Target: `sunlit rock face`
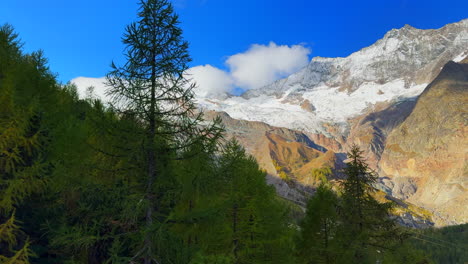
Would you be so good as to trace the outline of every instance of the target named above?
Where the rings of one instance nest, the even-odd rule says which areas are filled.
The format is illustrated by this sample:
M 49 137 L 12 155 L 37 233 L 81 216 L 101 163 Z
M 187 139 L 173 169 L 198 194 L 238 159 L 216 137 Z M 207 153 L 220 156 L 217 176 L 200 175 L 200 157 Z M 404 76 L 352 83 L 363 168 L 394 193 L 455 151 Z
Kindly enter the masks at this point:
M 467 172 L 468 128 L 468 58 L 458 63 L 454 62 L 448 62 L 436 78 L 419 97 L 410 115 L 397 127 L 388 136 L 379 164 L 380 176 L 387 176 L 390 180 L 385 183 L 391 190 L 393 196 L 406 199 L 414 203 L 442 214 L 448 223 L 464 223 L 468 221 L 468 212 L 466 208 L 468 204 L 468 176 Z

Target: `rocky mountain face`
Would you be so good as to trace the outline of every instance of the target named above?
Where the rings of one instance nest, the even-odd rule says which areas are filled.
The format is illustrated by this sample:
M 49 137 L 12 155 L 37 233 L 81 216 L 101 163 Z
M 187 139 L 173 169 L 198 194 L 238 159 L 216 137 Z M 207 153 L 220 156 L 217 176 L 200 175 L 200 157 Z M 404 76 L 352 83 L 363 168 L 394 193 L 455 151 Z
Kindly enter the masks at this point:
M 440 73 L 419 97 L 410 115 L 389 134 L 379 163 L 379 173 L 392 196 L 402 198 L 441 214 L 448 216 L 450 222 L 464 223 L 468 221 L 468 210 L 466 210 L 468 203 L 468 169 L 467 165 L 468 147 L 468 58 L 458 63 L 451 61 L 445 65 Z
M 327 149 L 317 144 L 307 135 L 301 132 L 285 128 L 280 128 L 271 126 L 262 122 L 249 121 L 234 119 L 224 112 L 207 111 L 204 118 L 211 119 L 217 116 L 220 116 L 226 129 L 226 140 L 234 136 L 245 148 L 247 152 L 255 157 L 261 166 L 268 174 L 267 179 L 269 183 L 275 185 L 278 194 L 287 199 L 301 205 L 305 205 L 307 197 L 313 193 L 313 182 L 309 174 L 311 168 L 319 168 L 325 165 L 336 170 L 337 174 L 342 164 L 342 157 Z
M 361 85 L 371 82 L 377 84 L 382 84 L 403 78 L 406 89 L 415 84 L 425 84 L 431 81 L 437 74 L 442 66 L 449 60 L 466 51 L 468 19 L 452 24 L 450 24 L 440 29 L 422 30 L 407 25 L 400 29 L 394 29 L 386 33 L 384 37 L 372 45 L 352 54 L 345 58 L 327 58 L 315 57 L 308 66 L 299 72 L 263 88 L 249 91 L 243 95 L 245 99 L 265 94 L 283 97 L 288 90 L 287 97 L 292 98 L 300 96 L 306 91 L 318 86 L 323 83 L 329 87 L 338 87 L 343 91 L 353 92 L 359 89 Z M 294 89 L 290 89 L 296 85 L 301 86 Z
M 202 107 L 213 110 L 207 113 L 208 117 L 220 114 L 226 125 L 228 137 L 235 136 L 259 162 L 269 175 L 268 181 L 276 186 L 279 194 L 302 205 L 308 194 L 313 193 L 314 183 L 310 173 L 313 168 L 331 167 L 339 178 L 339 171 L 342 166 L 346 151 L 351 144 L 358 144 L 366 153 L 366 157 L 372 168 L 376 170 L 381 178 L 379 188 L 386 192 L 389 199 L 395 199 L 409 208 L 421 208 L 415 211 L 426 212 L 415 217 L 424 222 L 429 211 L 436 225 L 443 225 L 467 222 L 467 214 L 464 209 L 468 205 L 467 186 L 468 173 L 466 168 L 467 146 L 466 135 L 467 129 L 467 67 L 465 58 L 468 54 L 468 19 L 433 30 L 421 30 L 408 26 L 390 31 L 373 45 L 343 58 L 314 58 L 308 66 L 295 74 L 262 88 L 248 91 L 241 96 L 228 96 L 221 98 L 202 98 L 198 101 Z
M 374 44 L 344 58 L 313 58 L 309 65 L 298 72 L 274 83 L 258 89 L 249 90 L 241 96 L 232 96 L 225 98 L 200 99 L 200 104 L 209 109 L 226 112 L 234 118 L 252 121 L 261 121 L 271 125 L 337 137 L 326 126 L 332 124 L 340 135 L 345 135 L 349 130 L 348 119 L 361 115 L 379 103 L 395 101 L 418 96 L 439 72 L 444 64 L 467 51 L 468 41 L 468 18 L 457 23 L 447 25 L 437 30 L 422 30 L 407 26 L 389 31 L 385 36 Z

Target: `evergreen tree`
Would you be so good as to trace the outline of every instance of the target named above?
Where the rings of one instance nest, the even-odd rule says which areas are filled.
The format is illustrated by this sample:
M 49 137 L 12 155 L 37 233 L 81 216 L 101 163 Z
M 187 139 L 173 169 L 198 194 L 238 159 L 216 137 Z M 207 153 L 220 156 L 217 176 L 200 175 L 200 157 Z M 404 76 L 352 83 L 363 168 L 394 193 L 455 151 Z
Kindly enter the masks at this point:
M 297 242 L 297 252 L 302 263 L 336 263 L 337 257 L 341 249 L 337 247 L 335 239 L 337 232 L 339 221 L 337 210 L 338 204 L 338 197 L 327 185 L 322 183 L 318 188 L 313 197 L 308 201 L 307 206 L 306 214 L 300 225 L 300 236 Z
M 14 210 L 13 213 L 4 223 L 0 223 L 0 245 L 7 247 L 0 250 L 0 262 L 7 264 L 29 264 L 29 258 L 35 255 L 30 248 L 30 243 L 28 237 L 25 241 L 21 241 L 21 238 L 25 236 L 18 225 L 17 226 Z
M 219 163 L 219 171 L 223 185 L 219 187 L 225 205 L 224 218 L 221 223 L 224 230 L 224 236 L 217 238 L 218 243 L 224 243 L 231 254 L 234 263 L 287 263 L 292 261 L 291 254 L 291 230 L 288 226 L 286 207 L 279 202 L 273 187 L 266 184 L 266 173 L 260 169 L 258 164 L 252 156 L 247 155 L 237 141 L 231 140 L 226 146 Z
M 155 227 L 159 224 L 155 222 L 156 215 L 160 215 L 161 209 L 157 206 L 158 196 L 158 183 L 164 174 L 171 174 L 163 171 L 168 167 L 167 154 L 176 149 L 183 149 L 207 137 L 215 139 L 219 137 L 220 128 L 216 122 L 211 126 L 199 126 L 203 120 L 203 113 L 197 112 L 193 99 L 193 89 L 195 85 L 186 78 L 185 72 L 191 59 L 188 53 L 188 43 L 182 39 L 182 31 L 179 27 L 178 17 L 174 12 L 172 5 L 166 0 L 140 0 L 139 20 L 127 26 L 122 42 L 126 45 L 126 54 L 127 62 L 121 67 L 112 64 L 113 70 L 107 75 L 107 84 L 112 87 L 108 91 L 118 115 L 131 115 L 144 129 L 143 133 L 134 135 L 143 147 L 132 151 L 136 151 L 142 154 L 146 175 L 144 197 L 146 209 L 145 214 L 145 236 L 142 248 L 135 257 L 144 259 L 144 263 L 158 262 L 156 244 Z
M 16 212 L 30 195 L 43 191 L 45 187 L 48 164 L 44 161 L 44 153 L 43 149 L 46 142 L 41 120 L 40 102 L 32 96 L 32 91 L 42 88 L 36 81 L 36 77 L 41 77 L 42 72 L 45 61 L 35 60 L 42 58 L 40 53 L 34 53 L 30 55 L 22 55 L 21 50 L 21 43 L 12 26 L 5 25 L 0 28 L 0 242 L 9 246 L 0 248 L 0 259 L 5 263 L 28 263 L 29 256 L 34 255 L 31 250 L 28 235 L 23 232 L 19 225 Z
M 408 244 L 410 244 L 424 256 L 428 259 L 432 259 L 434 263 L 445 263 L 449 264 L 464 263 L 468 260 L 468 224 L 464 224 L 460 225 L 450 226 L 439 228 L 431 228 L 419 230 L 411 229 L 410 232 L 413 236 L 408 240 Z M 428 261 L 427 261 L 427 263 L 433 263 Z M 422 260 L 420 263 L 424 263 Z
M 79 101 L 75 87 L 68 85 L 61 87 L 50 72 L 42 52 L 23 54 L 21 50 L 21 44 L 11 26 L 5 25 L 0 30 L 0 227 L 0 253 L 2 263 L 25 263 L 30 256 L 37 255 L 36 263 L 60 263 L 78 261 L 89 263 L 101 263 L 108 258 L 108 252 L 113 243 L 113 238 L 122 233 L 132 231 L 125 228 L 120 228 L 122 207 L 131 196 L 126 194 L 125 199 L 121 199 L 123 191 L 122 184 L 123 172 L 120 164 L 128 161 L 91 152 L 88 143 L 97 146 L 97 142 L 110 143 L 101 131 L 89 137 L 91 124 L 86 116 L 92 114 L 106 116 L 101 120 L 111 120 L 116 124 L 116 116 L 90 101 Z M 127 171 L 128 179 L 133 176 Z M 126 248 L 133 249 L 127 243 Z
M 184 242 L 188 247 L 196 249 L 200 246 L 201 236 L 211 228 L 211 222 L 213 218 L 219 217 L 216 213 L 216 208 L 219 206 L 217 196 L 220 183 L 220 179 L 216 173 L 216 167 L 214 154 L 213 150 L 203 150 L 203 146 L 198 144 L 191 147 L 186 155 L 191 157 L 177 162 L 176 176 L 179 186 L 179 193 L 176 206 L 171 213 L 170 220 L 173 224 L 174 231 L 182 235 Z
M 348 263 L 371 263 L 381 259 L 381 252 L 393 250 L 404 237 L 403 233 L 398 229 L 394 220 L 391 216 L 390 211 L 392 207 L 392 203 L 379 203 L 372 195 L 375 191 L 374 185 L 377 179 L 376 175 L 367 165 L 362 156 L 362 151 L 354 144 L 348 154 L 349 161 L 346 168 L 344 169 L 344 173 L 347 177 L 342 184 L 341 209 L 340 208 L 341 220 L 340 232 L 338 232 L 340 241 L 344 250 L 341 261 L 348 261 Z
M 260 170 L 258 165 L 254 158 L 246 154 L 244 149 L 235 141 L 229 141 L 220 155 L 215 155 L 215 152 L 205 152 L 183 162 L 178 173 L 178 179 L 182 187 L 179 201 L 170 218 L 175 232 L 183 236 L 184 243 L 190 250 L 192 254 L 191 263 L 287 263 L 291 261 L 291 245 L 292 231 L 287 222 L 287 209 L 276 196 L 273 187 L 266 184 L 264 172 Z M 197 149 L 192 152 L 201 153 Z

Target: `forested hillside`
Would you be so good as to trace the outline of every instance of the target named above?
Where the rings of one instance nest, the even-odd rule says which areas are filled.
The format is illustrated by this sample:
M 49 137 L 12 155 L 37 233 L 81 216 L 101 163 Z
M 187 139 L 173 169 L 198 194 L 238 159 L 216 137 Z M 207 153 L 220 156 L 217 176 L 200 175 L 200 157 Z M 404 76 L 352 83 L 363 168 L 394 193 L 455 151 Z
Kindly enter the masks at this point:
M 468 224 L 464 224 L 462 225 L 445 227 L 438 229 L 412 230 L 413 236 L 412 242 L 416 248 L 420 249 L 426 252 L 427 256 L 434 260 L 435 263 L 466 263 L 468 259 Z
M 274 188 L 266 185 L 263 173 L 253 158 L 247 156 L 242 148 L 233 141 L 220 147 L 220 143 L 208 137 L 182 149 L 171 148 L 168 143 L 155 140 L 155 159 L 158 164 L 158 178 L 151 187 L 154 212 L 152 226 L 146 224 L 147 193 L 146 152 L 141 140 L 146 125 L 129 113 L 122 113 L 110 107 L 105 107 L 97 100 L 79 100 L 74 86 L 61 86 L 49 70 L 42 53 L 24 54 L 21 49 L 21 42 L 11 26 L 5 24 L 0 31 L 1 46 L 0 87 L 1 112 L 0 123 L 1 154 L 0 159 L 1 178 L 0 255 L 4 263 L 127 263 L 144 259 L 145 239 L 150 235 L 153 258 L 163 263 L 189 263 L 191 258 L 200 263 L 210 263 L 212 259 L 230 259 L 234 256 L 239 259 L 264 261 L 286 259 L 291 252 L 291 229 L 287 224 L 286 206 L 275 196 Z
M 79 99 L 75 86 L 59 84 L 42 52 L 24 53 L 20 38 L 11 25 L 0 26 L 0 263 L 192 263 L 377 263 L 431 263 L 428 255 L 412 246 L 412 233 L 396 225 L 390 213 L 392 203 L 379 203 L 373 197 L 375 176 L 364 161 L 358 148 L 354 147 L 350 154 L 351 161 L 343 173 L 348 176 L 338 191 L 332 189 L 324 178 L 315 196 L 309 201 L 304 219 L 298 219 L 292 208 L 296 206 L 278 197 L 273 187 L 266 184 L 266 174 L 235 140 L 223 140 L 222 127 L 217 118 L 211 123 L 206 122 L 193 101 L 193 87 L 183 74 L 190 59 L 176 15 L 168 1 L 142 1 L 137 23 L 129 25 L 124 36 L 128 61 L 124 66 L 113 65 L 108 77 L 112 102 L 107 105 L 93 98 Z M 453 242 L 462 247 L 467 247 L 463 237 Z M 420 243 L 419 249 L 434 250 Z

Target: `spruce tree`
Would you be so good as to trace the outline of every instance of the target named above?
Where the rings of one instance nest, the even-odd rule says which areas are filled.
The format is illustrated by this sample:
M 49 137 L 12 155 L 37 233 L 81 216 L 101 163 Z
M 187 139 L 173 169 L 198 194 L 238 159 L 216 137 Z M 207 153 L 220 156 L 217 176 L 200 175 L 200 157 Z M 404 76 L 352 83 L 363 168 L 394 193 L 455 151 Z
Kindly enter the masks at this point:
M 183 40 L 178 17 L 174 12 L 172 5 L 166 0 L 141 0 L 138 15 L 138 21 L 127 26 L 122 42 L 126 45 L 125 53 L 127 61 L 123 66 L 117 66 L 112 62 L 112 70 L 107 76 L 107 84 L 111 87 L 108 92 L 112 99 L 112 104 L 118 115 L 130 115 L 144 127 L 144 133 L 135 135 L 140 141 L 141 149 L 131 150 L 141 153 L 145 162 L 146 174 L 144 197 L 146 206 L 145 215 L 145 236 L 143 246 L 134 258 L 144 258 L 144 263 L 159 262 L 155 247 L 155 215 L 160 209 L 156 203 L 158 198 L 157 183 L 161 178 L 168 163 L 167 154 L 176 149 L 184 149 L 207 137 L 214 139 L 219 137 L 220 128 L 217 122 L 210 126 L 202 125 L 203 114 L 197 111 L 195 106 L 193 89 L 196 85 L 187 79 L 185 73 L 191 60 L 188 51 L 188 43 Z M 172 154 L 177 156 L 177 151 Z
M 180 234 L 192 254 L 190 264 L 212 263 L 288 263 L 292 261 L 292 230 L 288 225 L 287 208 L 276 195 L 273 187 L 266 184 L 265 173 L 259 167 L 254 158 L 246 154 L 244 149 L 235 141 L 229 141 L 224 147 L 223 152 L 205 153 L 184 161 L 178 172 L 178 179 L 182 187 L 180 198 L 170 218 L 174 232 Z
M 337 209 L 339 200 L 334 191 L 327 185 L 323 183 L 317 189 L 315 195 L 307 202 L 306 215 L 300 225 L 300 236 L 297 242 L 297 250 L 299 259 L 304 263 L 337 263 L 336 261 L 340 251 L 335 240 L 337 233 L 339 222 Z
M 246 154 L 245 149 L 234 139 L 227 143 L 219 162 L 219 173 L 222 178 L 223 185 L 218 188 L 224 201 L 224 218 L 221 223 L 224 230 L 224 236 L 219 238 L 217 243 L 223 243 L 231 254 L 233 263 L 288 263 L 292 261 L 291 254 L 291 230 L 288 225 L 287 218 L 287 210 L 284 204 L 280 202 L 276 195 L 274 187 L 266 184 L 266 173 L 261 170 L 254 157 Z
M 343 173 L 348 177 L 343 182 L 342 187 L 341 206 L 340 210 L 341 222 L 339 234 L 339 239 L 343 249 L 341 256 L 341 261 L 347 261 L 350 263 L 371 263 L 380 259 L 381 251 L 391 251 L 400 241 L 403 237 L 391 215 L 392 202 L 380 203 L 372 196 L 376 192 L 375 185 L 377 180 L 377 176 L 369 167 L 362 156 L 362 151 L 354 144 L 348 154 L 349 161 Z

